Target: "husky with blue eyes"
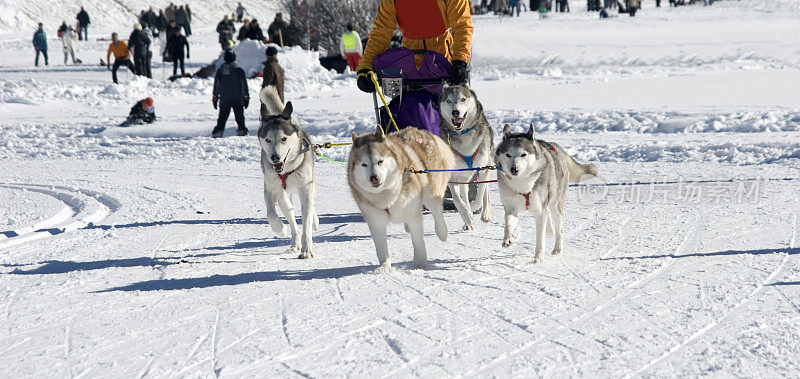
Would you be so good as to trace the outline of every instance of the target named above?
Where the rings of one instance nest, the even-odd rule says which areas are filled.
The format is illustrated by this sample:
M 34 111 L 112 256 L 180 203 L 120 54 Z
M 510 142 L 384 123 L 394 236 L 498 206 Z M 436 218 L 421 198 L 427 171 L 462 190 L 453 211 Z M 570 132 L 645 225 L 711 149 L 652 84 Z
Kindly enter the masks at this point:
M 495 161 L 500 167 L 497 172 L 499 193 L 505 212 L 505 229 L 502 247 L 508 247 L 515 241 L 518 212 L 529 212 L 536 218 L 536 241 L 534 263 L 540 262 L 543 256 L 545 232 L 550 235 L 555 228 L 555 245 L 551 255 L 560 255 L 563 251 L 563 236 L 562 229 L 568 183 L 577 183 L 586 175 L 597 176 L 596 166 L 589 164 L 580 164 L 567 154 L 558 144 L 535 139 L 532 124 L 527 132 L 519 133 L 512 133 L 507 123 L 503 131 L 503 138 L 495 153 Z
M 388 135 L 379 125 L 375 133 L 352 134 L 353 141 L 348 160 L 347 177 L 351 192 L 366 221 L 374 242 L 381 270 L 389 270 L 391 266 L 388 253 L 386 226 L 391 222 L 404 224 L 406 231 L 411 234 L 414 253 L 413 263 L 415 268 L 426 268 L 427 254 L 425 247 L 423 221 L 423 205 L 433 214 L 436 235 L 443 242 L 447 237 L 447 229 L 443 215 L 443 197 L 450 177 L 449 172 L 414 173 L 408 170 L 432 170 L 453 169 L 454 158 L 447 144 L 438 137 L 427 131 L 410 127 Z
M 267 219 L 276 236 L 283 238 L 286 234 L 286 227 L 275 210 L 279 206 L 291 229 L 291 246 L 288 252 L 298 254 L 298 258 L 305 259 L 313 257 L 312 240 L 312 231 L 317 230 L 319 222 L 315 207 L 315 200 L 317 192 L 314 176 L 314 155 L 308 135 L 298 125 L 294 116 L 292 103 L 288 101 L 284 107 L 274 86 L 266 86 L 261 93 L 262 108 L 261 123 L 257 136 L 261 151 L 261 168 L 264 175 L 264 197 L 267 208 Z M 302 222 L 302 237 L 295 218 L 292 194 L 298 194 L 300 199 Z

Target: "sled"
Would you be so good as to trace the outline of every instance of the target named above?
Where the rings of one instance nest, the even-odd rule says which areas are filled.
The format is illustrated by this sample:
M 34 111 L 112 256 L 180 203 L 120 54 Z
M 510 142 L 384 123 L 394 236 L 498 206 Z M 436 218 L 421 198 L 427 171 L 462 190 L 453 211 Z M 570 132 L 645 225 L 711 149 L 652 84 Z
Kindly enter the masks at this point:
M 440 137 L 438 106 L 438 99 L 443 85 L 449 78 L 451 67 L 450 62 L 441 54 L 426 50 L 411 50 L 401 46 L 374 57 L 373 65 L 382 93 L 387 97 L 392 98 L 388 105 L 388 109 L 379 106 L 377 93 L 373 93 L 373 97 L 376 114 L 376 121 L 388 132 L 395 131 L 395 126 L 390 123 L 389 110 L 396 121 L 398 130 L 410 126 L 426 130 Z
M 425 50 L 411 50 L 401 46 L 376 56 L 373 61 L 373 68 L 384 97 L 391 97 L 388 108 L 397 124 L 397 129 L 403 129 L 409 126 L 427 130 L 441 138 L 438 99 L 444 84 L 449 80 L 451 64 L 441 53 Z M 388 133 L 396 130 L 385 106 L 379 105 L 377 92 L 373 92 L 373 99 L 377 123 Z M 446 211 L 457 212 L 448 188 L 443 204 Z M 478 186 L 472 183 L 469 187 L 469 200 L 474 202 Z M 415 63 L 418 55 L 422 56 L 419 66 Z M 480 208 L 473 211 L 478 214 Z

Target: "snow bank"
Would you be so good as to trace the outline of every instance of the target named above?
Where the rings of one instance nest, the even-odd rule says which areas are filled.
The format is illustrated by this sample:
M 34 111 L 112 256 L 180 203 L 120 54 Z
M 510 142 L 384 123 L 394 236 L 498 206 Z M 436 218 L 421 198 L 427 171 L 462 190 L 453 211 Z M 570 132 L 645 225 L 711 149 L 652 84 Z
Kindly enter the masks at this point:
M 320 83 L 324 86 L 330 85 L 333 80 L 342 76 L 331 70 L 327 70 L 320 65 L 319 52 L 304 50 L 298 46 L 282 48 L 275 44 L 265 44 L 260 41 L 250 40 L 244 40 L 237 43 L 232 49 L 237 55 L 236 63 L 245 70 L 246 76 L 251 77 L 263 71 L 263 64 L 266 60 L 266 48 L 271 45 L 279 50 L 278 57 L 279 62 L 286 72 L 287 86 L 298 85 L 305 87 L 312 83 Z M 214 64 L 217 69 L 224 61 L 224 53 L 220 53 Z

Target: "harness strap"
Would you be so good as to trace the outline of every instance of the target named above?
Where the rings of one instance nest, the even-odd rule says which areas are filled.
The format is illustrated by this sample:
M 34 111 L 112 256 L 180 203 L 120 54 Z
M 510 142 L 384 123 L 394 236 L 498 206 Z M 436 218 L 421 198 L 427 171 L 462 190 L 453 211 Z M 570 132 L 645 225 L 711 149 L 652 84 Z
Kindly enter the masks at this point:
M 282 188 L 285 190 L 287 186 L 286 179 L 287 181 L 288 176 L 292 174 L 292 173 L 297 169 L 293 170 L 284 174 L 279 174 L 279 176 L 282 182 Z
M 528 209 L 530 205 L 530 201 L 529 196 L 530 198 L 530 192 L 519 195 L 522 195 L 525 199 L 525 207 L 526 211 Z
M 468 156 L 463 155 L 460 153 L 456 151 L 456 152 L 470 169 L 474 168 L 473 167 L 473 161 L 475 156 L 480 149 L 481 145 L 478 145 L 478 146 L 473 154 Z

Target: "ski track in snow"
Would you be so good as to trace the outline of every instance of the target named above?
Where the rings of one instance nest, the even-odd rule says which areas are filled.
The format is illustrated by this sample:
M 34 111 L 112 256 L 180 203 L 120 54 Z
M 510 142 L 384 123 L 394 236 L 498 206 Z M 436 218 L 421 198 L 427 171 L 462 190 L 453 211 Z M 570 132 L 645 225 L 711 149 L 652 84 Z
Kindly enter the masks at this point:
M 447 213 L 448 242 L 436 240 L 429 215 L 425 217 L 428 270 L 411 270 L 412 246 L 401 225 L 388 228 L 392 271 L 379 271 L 369 231 L 349 193 L 342 166 L 317 160 L 319 231 L 314 234 L 315 259 L 299 260 L 285 253 L 289 240 L 274 237 L 265 219 L 256 132 L 257 106 L 245 111 L 252 137 L 236 139 L 230 119 L 225 139 L 208 139 L 217 113 L 209 106 L 212 80 L 161 80 L 158 72 L 170 68 L 155 59 L 156 79 L 136 78 L 123 70 L 121 85 L 110 85 L 107 69 L 97 66 L 60 66 L 59 42 L 51 37 L 51 66 L 32 68 L 28 25 L 42 17 L 53 38 L 53 20 L 74 11 L 71 4 L 34 0 L 0 6 L 0 52 L 0 75 L 0 319 L 0 377 L 243 377 L 695 377 L 706 376 L 795 377 L 800 371 L 800 263 L 797 184 L 800 179 L 800 98 L 795 83 L 800 77 L 798 1 L 718 1 L 713 5 L 655 9 L 651 0 L 637 16 L 598 20 L 575 3 L 573 12 L 538 21 L 535 11 L 514 19 L 475 15 L 472 82 L 498 141 L 504 123 L 519 131 L 533 124 L 538 138 L 554 141 L 579 160 L 597 164 L 605 187 L 571 186 L 568 190 L 564 253 L 531 265 L 535 242 L 533 217 L 521 216 L 515 245 L 502 250 L 503 212 L 496 186 L 491 186 L 492 220 L 464 233 L 457 213 Z M 350 142 L 350 134 L 374 130 L 372 99 L 354 88 L 354 73 L 331 73 L 316 65 L 317 55 L 288 47 L 279 53 L 287 73 L 286 98 L 292 100 L 300 123 L 315 142 Z M 89 63 L 105 53 L 107 42 L 95 39 L 116 30 L 126 36 L 131 19 L 124 10 L 151 4 L 120 0 L 111 4 L 87 4 L 96 23 L 93 40 L 79 44 L 78 56 Z M 191 71 L 220 58 L 214 28 L 218 17 L 233 1 L 194 4 Z M 132 104 L 146 95 L 154 97 L 159 121 L 151 126 L 116 128 Z M 263 45 L 240 46 L 242 61 L 249 71 L 258 70 Z M 274 3 L 244 3 L 267 27 Z M 346 160 L 349 147 L 325 149 L 331 159 Z M 595 187 L 607 192 L 590 203 L 578 201 Z M 727 200 L 712 197 L 725 190 L 750 189 Z M 260 78 L 249 80 L 251 98 L 257 98 Z M 687 200 L 688 185 L 708 196 Z M 657 185 L 665 191 L 663 202 L 652 196 Z

